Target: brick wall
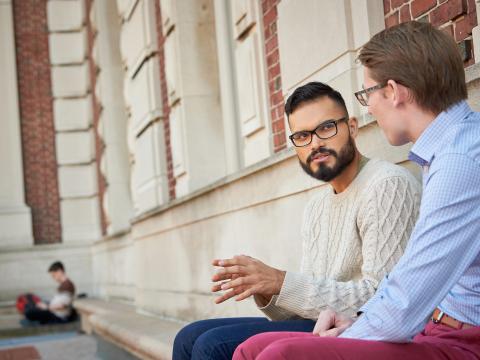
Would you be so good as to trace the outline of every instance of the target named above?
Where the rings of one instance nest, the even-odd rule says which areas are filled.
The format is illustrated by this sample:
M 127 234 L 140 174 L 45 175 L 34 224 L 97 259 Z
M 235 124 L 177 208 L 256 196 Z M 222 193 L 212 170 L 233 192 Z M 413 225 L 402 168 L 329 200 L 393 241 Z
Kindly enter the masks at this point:
M 95 143 L 95 164 L 97 176 L 98 195 L 100 207 L 99 211 L 101 230 L 102 235 L 106 235 L 108 223 L 107 216 L 105 212 L 104 201 L 106 186 L 106 181 L 104 175 L 102 174 L 100 165 L 104 150 L 105 145 L 99 133 L 99 124 L 102 107 L 96 95 L 95 91 L 98 71 L 93 56 L 93 49 L 95 38 L 95 34 L 93 26 L 90 19 L 90 13 L 94 0 L 85 0 L 87 37 L 88 43 L 88 56 L 89 74 L 91 93 L 92 104 L 93 124 Z
M 476 13 L 475 0 L 383 0 L 384 4 L 385 24 L 387 28 L 402 22 L 413 20 L 426 21 L 450 34 L 457 42 L 466 66 L 470 65 L 474 63 L 474 58 L 472 42 L 472 30 L 477 24 L 477 17 Z
M 166 151 L 167 172 L 169 199 L 172 200 L 176 198 L 175 189 L 176 182 L 173 170 L 173 161 L 170 134 L 170 123 L 169 119 L 170 109 L 168 98 L 167 79 L 166 81 L 165 65 L 164 46 L 166 38 L 163 33 L 161 10 L 159 1 L 155 1 L 155 16 L 157 32 L 158 46 L 158 55 L 160 70 L 160 81 L 162 98 L 163 118 L 165 145 Z
M 277 6 L 280 0 L 262 0 L 262 7 L 266 58 L 267 68 L 267 76 L 269 92 L 269 100 L 273 141 L 273 146 L 274 152 L 278 152 L 286 147 L 286 138 L 284 118 L 284 99 L 282 93 L 281 74 L 279 58 L 279 54 L 277 30 Z
M 61 243 L 61 230 L 55 137 L 52 98 L 46 6 L 47 0 L 37 1 L 13 1 L 13 8 L 19 94 L 25 189 L 26 202 L 32 211 L 33 231 L 35 244 Z

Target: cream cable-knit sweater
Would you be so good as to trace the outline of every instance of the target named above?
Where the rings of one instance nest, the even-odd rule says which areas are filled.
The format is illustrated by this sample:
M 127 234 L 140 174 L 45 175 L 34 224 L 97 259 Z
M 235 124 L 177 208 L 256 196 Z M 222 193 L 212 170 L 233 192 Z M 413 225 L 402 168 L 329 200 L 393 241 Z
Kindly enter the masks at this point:
M 347 189 L 336 195 L 330 186 L 325 186 L 310 200 L 305 209 L 302 229 L 303 247 L 303 254 L 300 273 L 287 272 L 280 294 L 273 297 L 268 305 L 260 308 L 271 320 L 281 320 L 301 317 L 316 320 L 320 311 L 328 307 L 351 316 L 374 294 L 380 281 L 392 268 L 402 255 L 418 215 L 421 192 L 421 186 L 408 170 L 385 161 L 372 159 L 364 167 Z

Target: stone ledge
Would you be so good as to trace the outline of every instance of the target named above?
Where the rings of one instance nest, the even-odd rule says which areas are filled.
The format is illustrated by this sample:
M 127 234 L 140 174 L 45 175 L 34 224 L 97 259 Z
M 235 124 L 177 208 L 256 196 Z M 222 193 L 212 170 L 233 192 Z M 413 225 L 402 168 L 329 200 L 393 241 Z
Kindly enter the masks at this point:
M 137 313 L 134 306 L 96 299 L 80 299 L 75 301 L 74 305 L 80 315 L 82 330 L 89 334 L 94 333 L 122 348 L 142 359 L 171 359 L 173 341 L 177 332 L 182 328 L 183 324 L 147 315 Z

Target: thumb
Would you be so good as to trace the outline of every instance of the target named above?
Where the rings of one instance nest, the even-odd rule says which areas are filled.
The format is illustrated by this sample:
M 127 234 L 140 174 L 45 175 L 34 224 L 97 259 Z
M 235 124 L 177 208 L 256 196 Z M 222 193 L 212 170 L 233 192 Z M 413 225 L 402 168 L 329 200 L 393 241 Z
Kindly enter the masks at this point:
M 343 333 L 350 325 L 349 324 L 345 324 L 325 331 L 319 333 L 319 336 L 322 337 L 337 337 Z
M 333 328 L 319 333 L 319 336 L 322 337 L 337 337 L 341 332 L 340 328 Z

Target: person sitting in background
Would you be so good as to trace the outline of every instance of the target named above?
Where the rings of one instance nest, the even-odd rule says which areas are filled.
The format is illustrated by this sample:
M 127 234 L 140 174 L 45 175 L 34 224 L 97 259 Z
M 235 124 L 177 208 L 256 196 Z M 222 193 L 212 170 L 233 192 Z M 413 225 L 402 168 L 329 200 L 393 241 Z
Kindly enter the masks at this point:
M 35 304 L 35 306 L 25 310 L 25 316 L 27 320 L 41 323 L 39 324 L 61 323 L 68 322 L 71 317 L 73 309 L 72 305 L 75 293 L 75 287 L 71 280 L 67 277 L 64 265 L 59 260 L 50 265 L 48 271 L 54 281 L 58 283 L 57 293 L 53 297 L 48 304 L 44 302 L 39 302 Z

